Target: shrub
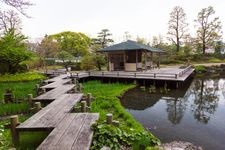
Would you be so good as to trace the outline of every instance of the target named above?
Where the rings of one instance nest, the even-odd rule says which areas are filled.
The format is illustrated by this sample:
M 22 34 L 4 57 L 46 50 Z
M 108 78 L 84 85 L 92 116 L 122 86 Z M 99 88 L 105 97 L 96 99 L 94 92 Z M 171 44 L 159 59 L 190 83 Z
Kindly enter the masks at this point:
M 26 72 L 28 73 L 23 73 L 11 74 L 7 74 L 0 76 L 0 82 L 22 82 L 27 81 L 40 80 L 45 78 L 46 77 L 42 74 L 33 72 Z
M 203 73 L 207 71 L 206 67 L 202 65 L 199 65 L 195 66 L 195 71 L 198 73 Z

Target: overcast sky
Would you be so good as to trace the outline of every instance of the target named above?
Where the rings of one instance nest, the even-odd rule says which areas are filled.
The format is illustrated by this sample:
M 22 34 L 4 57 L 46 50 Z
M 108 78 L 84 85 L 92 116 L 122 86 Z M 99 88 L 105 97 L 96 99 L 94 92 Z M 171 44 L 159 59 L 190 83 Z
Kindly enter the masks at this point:
M 110 30 L 113 35 L 114 40 L 118 42 L 124 40 L 124 34 L 127 30 L 133 38 L 142 37 L 150 40 L 152 36 L 160 34 L 166 36 L 168 28 L 169 13 L 170 13 L 173 7 L 178 5 L 184 8 L 184 10 L 187 15 L 190 30 L 193 34 L 195 30 L 193 20 L 196 19 L 198 13 L 201 9 L 209 6 L 213 6 L 216 12 L 216 16 L 219 16 L 223 26 L 223 32 L 225 32 L 225 0 L 35 0 L 31 0 L 35 5 L 25 11 L 33 18 L 28 18 L 22 17 L 23 25 L 23 33 L 33 39 L 36 38 L 42 37 L 46 34 L 51 34 L 69 30 L 69 31 L 82 32 L 94 38 L 101 29 L 106 28 Z

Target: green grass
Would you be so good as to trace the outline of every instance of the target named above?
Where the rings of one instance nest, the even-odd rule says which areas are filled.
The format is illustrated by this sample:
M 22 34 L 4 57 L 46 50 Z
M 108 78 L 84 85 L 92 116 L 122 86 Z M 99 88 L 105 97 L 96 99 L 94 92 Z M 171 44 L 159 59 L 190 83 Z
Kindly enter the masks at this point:
M 158 142 L 160 141 L 149 132 L 146 131 L 143 126 L 134 119 L 133 116 L 126 111 L 121 104 L 119 98 L 117 98 L 124 94 L 123 93 L 130 89 L 135 87 L 134 85 L 130 84 L 114 83 L 108 84 L 101 83 L 98 81 L 90 81 L 86 83 L 84 83 L 84 93 L 92 93 L 95 98 L 91 105 L 91 111 L 94 112 L 98 112 L 100 113 L 100 117 L 99 122 L 100 124 L 104 122 L 106 118 L 106 114 L 108 113 L 112 113 L 113 115 L 113 119 L 119 121 L 120 121 L 119 126 L 119 128 L 123 133 L 131 135 L 133 134 L 135 141 L 133 141 L 132 145 L 133 149 L 140 149 L 139 145 L 150 146 L 160 143 Z M 98 137 L 101 138 L 105 136 L 103 131 L 102 135 L 98 136 L 94 135 L 94 137 Z M 94 141 L 96 141 L 100 142 L 102 141 L 98 139 L 94 139 Z M 140 137 L 139 138 L 140 135 L 144 135 Z M 113 129 L 111 130 L 115 130 L 117 129 Z M 123 136 L 120 137 L 124 137 L 124 134 Z
M 0 78 L 0 82 L 21 82 L 28 81 L 41 80 L 45 78 L 46 77 L 42 74 L 33 72 L 29 72 L 25 73 L 11 74 L 9 74 L 1 75 Z
M 27 97 L 27 94 L 33 94 L 35 97 L 35 89 L 34 91 L 35 85 L 39 83 L 39 81 L 30 81 L 28 82 L 12 82 L 4 83 L 0 82 L 0 100 L 4 99 L 3 98 L 3 95 L 6 89 L 10 89 L 12 90 L 14 95 L 16 99 L 23 99 Z
M 39 144 L 47 137 L 49 133 L 47 132 L 21 132 L 20 135 L 20 144 L 15 148 L 18 149 L 36 149 Z M 13 147 L 15 147 L 12 143 L 10 130 L 8 129 L 4 129 L 4 130 L 1 137 L 0 138 L 0 150 L 9 149 Z M 24 121 L 30 117 L 30 115 L 21 115 L 19 116 L 20 122 L 22 122 Z M 4 125 L 9 123 L 9 119 L 4 120 L 0 121 L 0 126 Z

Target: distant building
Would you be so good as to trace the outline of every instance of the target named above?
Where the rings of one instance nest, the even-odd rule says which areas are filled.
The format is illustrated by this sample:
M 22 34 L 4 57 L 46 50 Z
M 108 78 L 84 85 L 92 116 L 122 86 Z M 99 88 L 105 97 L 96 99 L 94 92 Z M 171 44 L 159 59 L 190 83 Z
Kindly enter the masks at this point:
M 159 67 L 160 62 L 160 58 L 159 58 L 161 53 L 165 53 L 163 50 L 156 48 L 151 47 L 147 45 L 141 44 L 134 41 L 128 40 L 128 41 L 117 44 L 101 49 L 100 52 L 102 52 L 106 53 L 108 57 L 108 61 L 109 71 L 137 71 L 146 70 L 151 68 L 154 67 L 153 60 L 153 53 L 154 55 L 155 53 L 158 58 L 157 66 Z

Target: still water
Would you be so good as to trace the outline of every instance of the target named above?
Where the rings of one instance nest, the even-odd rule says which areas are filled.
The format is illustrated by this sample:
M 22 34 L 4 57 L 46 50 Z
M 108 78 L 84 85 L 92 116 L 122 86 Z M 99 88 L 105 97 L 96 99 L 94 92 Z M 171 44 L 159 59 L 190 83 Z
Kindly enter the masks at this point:
M 124 95 L 121 101 L 122 104 L 126 109 L 129 112 L 146 128 L 159 138 L 163 142 L 170 142 L 175 140 L 188 141 L 198 146 L 202 146 L 205 150 L 225 150 L 225 79 L 194 79 L 191 84 L 187 84 L 187 86 L 180 89 L 172 90 L 165 94 L 160 94 L 159 90 L 154 94 L 150 94 L 148 90 L 144 91 L 139 88 L 136 88 L 129 91 Z

